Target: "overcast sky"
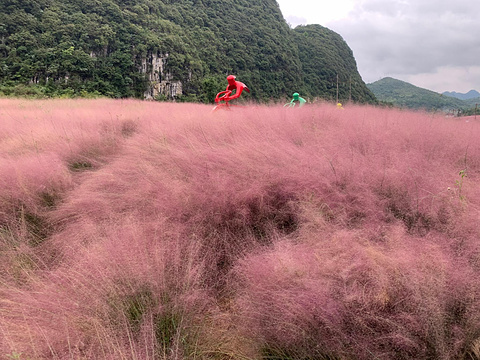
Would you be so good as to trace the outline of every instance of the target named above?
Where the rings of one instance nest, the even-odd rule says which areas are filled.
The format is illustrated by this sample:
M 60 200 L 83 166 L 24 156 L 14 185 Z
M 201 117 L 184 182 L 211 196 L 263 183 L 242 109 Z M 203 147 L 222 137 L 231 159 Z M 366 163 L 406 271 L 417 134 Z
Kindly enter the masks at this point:
M 354 53 L 359 72 L 367 84 L 388 76 L 408 82 L 414 85 L 438 92 L 453 91 L 465 93 L 473 89 L 480 91 L 480 0 L 334 0 L 330 1 L 314 0 L 277 0 L 287 22 L 293 27 L 302 24 L 319 24 L 336 32 L 342 36 Z

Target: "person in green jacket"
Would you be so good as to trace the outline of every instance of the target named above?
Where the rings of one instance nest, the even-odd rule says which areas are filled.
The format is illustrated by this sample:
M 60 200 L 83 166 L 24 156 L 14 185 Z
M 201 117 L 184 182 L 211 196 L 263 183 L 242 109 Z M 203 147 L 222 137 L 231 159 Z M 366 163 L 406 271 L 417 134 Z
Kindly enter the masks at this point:
M 304 98 L 300 97 L 299 93 L 294 93 L 293 95 L 293 99 L 288 103 L 283 106 L 294 107 L 297 103 L 299 107 L 303 106 L 306 102 L 306 101 Z

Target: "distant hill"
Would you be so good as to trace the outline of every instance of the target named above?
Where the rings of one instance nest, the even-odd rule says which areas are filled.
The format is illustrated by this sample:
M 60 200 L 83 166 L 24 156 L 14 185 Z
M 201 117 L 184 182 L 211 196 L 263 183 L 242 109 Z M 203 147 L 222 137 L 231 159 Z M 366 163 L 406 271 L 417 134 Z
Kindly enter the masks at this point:
M 454 91 L 453 92 L 449 92 L 447 91 L 442 93 L 442 95 L 443 95 L 456 98 L 462 100 L 468 100 L 476 98 L 480 98 L 480 94 L 478 91 L 474 90 L 470 90 L 470 91 L 464 94 L 465 93 L 458 93 Z
M 452 97 L 458 99 L 462 100 L 467 106 L 470 109 L 464 112 L 464 113 L 468 115 L 470 115 L 473 113 L 477 113 L 478 109 L 477 110 L 473 110 L 477 107 L 478 108 L 478 104 L 480 104 L 480 94 L 478 91 L 474 90 L 470 90 L 470 91 L 464 94 L 455 92 L 446 92 L 442 93 L 443 95 Z
M 439 93 L 418 87 L 406 82 L 389 77 L 387 77 L 372 83 L 366 85 L 374 94 L 378 100 L 391 103 L 397 106 L 411 109 L 438 110 L 444 111 L 459 110 L 465 110 L 471 107 L 469 104 L 462 100 L 452 97 L 443 95 Z

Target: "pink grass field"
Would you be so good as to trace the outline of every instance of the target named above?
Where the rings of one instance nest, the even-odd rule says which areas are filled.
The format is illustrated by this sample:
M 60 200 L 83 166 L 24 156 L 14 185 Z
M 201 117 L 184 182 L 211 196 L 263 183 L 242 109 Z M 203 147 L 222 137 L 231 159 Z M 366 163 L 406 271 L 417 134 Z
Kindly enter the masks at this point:
M 480 359 L 480 120 L 445 117 L 433 114 L 351 105 L 341 110 L 328 103 L 289 109 L 278 106 L 248 106 L 213 113 L 210 105 L 161 103 L 126 100 L 34 100 L 0 99 L 0 359 L 334 359 L 338 360 L 369 359 Z

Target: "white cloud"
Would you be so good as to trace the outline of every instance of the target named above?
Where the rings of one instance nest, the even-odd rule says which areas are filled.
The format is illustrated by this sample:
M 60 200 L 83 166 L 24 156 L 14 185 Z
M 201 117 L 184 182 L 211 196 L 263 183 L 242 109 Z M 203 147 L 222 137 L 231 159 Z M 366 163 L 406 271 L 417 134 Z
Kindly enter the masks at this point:
M 405 81 L 415 84 L 423 84 L 423 87 L 429 89 L 435 89 L 434 91 L 441 93 L 445 91 L 455 91 L 465 93 L 471 90 L 478 90 L 478 86 L 475 87 L 471 84 L 480 84 L 480 66 L 464 67 L 466 68 L 447 66 L 437 68 L 435 72 L 409 75 L 405 78 Z
M 292 15 L 288 15 L 290 16 L 286 16 L 285 18 L 288 24 L 293 28 L 299 25 L 307 24 L 307 19 L 304 17 L 300 17 Z
M 476 0 L 346 0 L 333 2 L 327 5 L 317 0 L 279 0 L 282 13 L 295 16 L 289 23 L 295 25 L 306 19 L 306 23 L 317 23 L 327 27 L 338 33 L 343 37 L 354 53 L 360 73 L 366 82 L 372 82 L 386 76 L 391 76 L 438 92 L 447 91 L 463 92 L 472 89 L 480 90 L 480 80 L 478 74 L 478 67 L 480 56 L 480 22 L 478 18 L 480 11 L 480 2 Z
M 314 0 L 277 0 L 280 6 L 282 12 L 286 20 L 292 25 L 309 24 L 319 24 L 325 26 L 326 23 L 333 20 L 338 20 L 346 17 L 354 6 L 356 0 L 336 0 L 333 3 L 329 2 Z M 293 22 L 289 21 L 289 18 L 294 18 L 303 21 L 301 22 Z

